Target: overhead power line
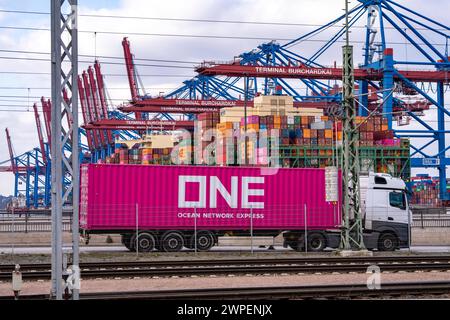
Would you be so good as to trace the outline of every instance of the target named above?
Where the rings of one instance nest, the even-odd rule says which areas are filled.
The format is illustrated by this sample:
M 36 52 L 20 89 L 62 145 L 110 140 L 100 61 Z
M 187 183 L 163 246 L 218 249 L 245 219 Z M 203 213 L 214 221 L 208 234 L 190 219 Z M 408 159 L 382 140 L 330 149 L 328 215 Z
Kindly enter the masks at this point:
M 37 72 L 17 71 L 0 71 L 0 74 L 4 74 L 25 75 L 46 75 L 48 76 L 52 74 L 49 72 Z M 193 76 L 191 75 L 181 75 L 161 74 L 145 74 L 141 75 L 140 73 L 140 77 L 174 77 L 189 78 Z M 103 74 L 104 76 L 117 77 L 129 77 L 125 74 L 109 74 L 105 73 L 107 74 Z
M 52 88 L 50 87 L 28 87 L 24 86 L 20 87 L 14 86 L 2 86 L 1 85 L 0 90 L 29 90 L 27 89 L 34 90 L 49 90 Z M 176 89 L 179 87 L 146 87 L 146 89 L 165 89 L 169 90 L 172 89 Z M 128 87 L 108 87 L 108 90 L 130 90 L 130 88 Z
M 175 63 L 192 64 L 199 64 L 202 63 L 198 61 L 174 60 L 161 59 L 141 58 L 135 58 L 134 56 L 133 60 L 136 61 L 146 61 L 167 62 Z M 19 50 L 14 50 L 0 49 L 0 52 L 13 53 L 31 54 L 42 55 L 50 55 L 50 52 L 35 51 Z M 116 56 L 94 55 L 79 54 L 79 57 L 83 57 L 107 59 L 118 59 L 122 60 L 124 59 L 123 55 L 122 57 Z
M 33 61 L 49 62 L 51 61 L 51 59 L 43 58 L 21 57 L 10 57 L 0 56 L 0 59 L 9 60 Z M 192 67 L 183 66 L 171 65 L 146 64 L 135 63 L 134 65 L 136 66 L 147 67 L 154 67 L 169 68 L 173 68 L 188 69 L 192 70 Z M 107 62 L 103 61 L 102 64 L 115 65 L 126 65 L 126 63 L 124 62 Z M 79 59 L 78 63 L 92 64 L 92 61 L 80 60 Z
M 179 22 L 192 22 L 207 23 L 238 24 L 261 25 L 283 26 L 300 27 L 320 27 L 324 24 L 300 23 L 269 21 L 256 21 L 234 20 L 205 19 L 183 18 L 154 17 L 135 16 L 115 15 L 86 14 L 79 14 L 78 17 L 96 18 L 119 19 L 144 20 Z M 0 9 L 0 13 L 24 14 L 35 15 L 50 15 L 50 12 L 34 11 L 16 10 Z M 354 26 L 351 28 L 366 29 L 366 26 Z M 414 30 L 428 30 L 427 28 L 418 27 Z M 384 29 L 395 29 L 393 26 L 385 26 Z M 444 29 L 435 29 L 439 31 L 448 31 Z M 341 28 L 343 27 L 335 25 L 334 28 Z
M 244 36 L 234 36 L 212 35 L 179 34 L 159 33 L 150 33 L 118 31 L 105 31 L 83 30 L 78 30 L 78 32 L 83 33 L 97 34 L 114 35 L 128 36 L 132 35 L 137 36 L 170 37 L 191 38 L 218 39 L 248 40 L 271 41 L 275 40 L 284 41 L 290 41 L 298 39 L 296 38 L 290 38 L 268 37 Z M 51 28 L 24 27 L 6 26 L 0 26 L 0 29 L 22 30 L 31 31 L 45 31 L 49 32 Z M 329 40 L 321 39 L 305 39 L 301 42 L 318 42 L 322 43 L 329 42 Z M 352 44 L 365 44 L 365 41 L 357 41 L 353 40 L 349 42 Z M 396 42 L 389 42 L 389 45 L 400 45 L 404 46 L 406 43 Z M 438 46 L 446 46 L 445 42 L 441 44 L 437 43 L 430 43 L 431 45 Z M 345 40 L 337 40 L 336 43 L 345 43 Z M 420 45 L 426 45 L 423 43 L 417 43 Z

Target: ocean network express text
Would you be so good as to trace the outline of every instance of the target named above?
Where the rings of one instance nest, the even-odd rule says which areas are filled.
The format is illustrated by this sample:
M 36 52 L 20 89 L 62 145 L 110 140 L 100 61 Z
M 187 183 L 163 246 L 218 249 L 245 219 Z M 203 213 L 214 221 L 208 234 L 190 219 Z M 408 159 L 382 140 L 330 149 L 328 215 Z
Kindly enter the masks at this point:
M 186 218 L 191 219 L 195 218 L 216 219 L 251 219 L 249 218 L 258 219 L 264 219 L 264 214 L 260 213 L 197 213 L 183 212 L 179 212 L 178 214 L 178 218 Z

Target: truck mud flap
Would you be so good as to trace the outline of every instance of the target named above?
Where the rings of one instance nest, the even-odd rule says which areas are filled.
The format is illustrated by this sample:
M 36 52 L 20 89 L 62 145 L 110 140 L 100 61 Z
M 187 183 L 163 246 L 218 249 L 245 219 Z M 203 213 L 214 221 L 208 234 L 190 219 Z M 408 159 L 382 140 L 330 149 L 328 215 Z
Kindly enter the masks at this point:
M 334 249 L 339 247 L 340 241 L 340 234 L 338 233 L 326 233 L 327 245 L 327 247 L 332 248 Z

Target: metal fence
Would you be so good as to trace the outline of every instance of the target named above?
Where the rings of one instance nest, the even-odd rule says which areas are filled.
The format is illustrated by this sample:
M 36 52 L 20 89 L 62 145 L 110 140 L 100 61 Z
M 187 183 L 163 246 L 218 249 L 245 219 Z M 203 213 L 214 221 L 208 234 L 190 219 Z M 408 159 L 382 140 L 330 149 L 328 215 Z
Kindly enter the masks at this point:
M 136 204 L 114 204 L 103 207 L 90 207 L 88 222 L 86 216 L 80 215 L 80 222 L 89 224 L 94 229 L 107 225 L 108 229 L 127 230 L 127 238 L 122 239 L 122 243 L 133 250 L 137 244 L 144 249 L 150 244 L 151 250 L 155 249 L 164 251 L 171 250 L 172 245 L 175 252 L 179 237 L 176 230 L 190 230 L 190 232 L 183 232 L 182 247 L 195 251 L 202 251 L 197 245 L 208 247 L 208 242 L 213 241 L 220 247 L 240 247 L 239 250 L 250 251 L 282 245 L 283 241 L 283 236 L 275 238 L 260 231 L 266 227 L 276 225 L 282 230 L 289 230 L 301 228 L 305 230 L 319 229 L 323 226 L 332 226 L 339 228 L 341 221 L 339 208 L 337 207 L 328 210 L 311 208 L 301 205 L 291 206 L 287 205 L 268 208 L 263 211 L 257 208 L 253 209 L 232 210 L 228 207 L 218 208 L 210 210 L 192 208 L 178 209 L 170 207 L 158 207 L 140 206 Z M 420 237 L 417 243 L 428 243 L 431 238 L 436 238 L 446 232 L 445 228 L 450 228 L 450 215 L 446 210 L 433 208 L 423 209 L 414 211 L 411 222 L 413 239 Z M 9 214 L 0 216 L 0 233 L 38 233 L 51 232 L 51 218 L 47 216 Z M 205 232 L 218 225 L 224 230 L 231 230 L 229 234 L 211 239 L 211 235 Z M 63 231 L 70 232 L 72 223 L 71 217 L 67 216 L 63 220 Z M 158 226 L 164 226 L 164 230 L 156 234 L 149 233 L 144 230 L 154 230 Z M 311 240 L 304 236 L 303 242 L 305 246 Z M 170 234 L 164 234 L 170 230 L 175 231 Z
M 0 233 L 15 232 L 22 232 L 26 233 L 31 232 L 51 232 L 51 218 L 47 216 L 21 215 L 8 215 L 0 215 Z M 419 210 L 414 210 L 412 224 L 412 228 L 450 228 L 450 212 L 447 213 L 446 208 L 422 208 Z M 281 212 L 279 214 L 287 216 L 297 214 L 299 219 L 303 219 L 304 215 L 303 212 L 298 213 L 293 210 L 288 210 L 285 208 L 276 210 Z M 63 231 L 67 232 L 71 231 L 72 222 L 71 217 L 66 217 L 63 221 Z M 114 210 L 108 209 L 108 213 L 109 219 L 116 219 L 121 220 L 118 216 L 118 212 L 111 212 L 114 211 L 122 211 L 115 208 Z M 164 221 L 163 215 L 167 215 L 167 212 L 161 212 L 158 214 L 152 213 L 153 218 L 162 221 Z M 183 220 L 190 220 L 192 224 L 197 223 L 196 215 L 191 215 L 190 217 Z M 154 208 L 144 208 L 146 207 L 140 209 L 144 215 L 150 211 L 155 212 Z M 247 218 L 250 224 L 251 218 Z M 303 207 L 300 211 L 304 211 Z M 319 213 L 314 214 L 319 216 Z
M 46 216 L 44 217 L 40 216 L 18 215 L 4 215 L 0 217 L 0 233 L 17 232 L 29 233 L 34 232 L 51 232 L 51 218 Z M 71 232 L 72 221 L 71 217 L 63 219 L 63 232 Z
M 450 228 L 450 214 L 442 215 L 437 215 L 417 214 L 413 214 L 413 218 L 412 225 L 413 228 Z

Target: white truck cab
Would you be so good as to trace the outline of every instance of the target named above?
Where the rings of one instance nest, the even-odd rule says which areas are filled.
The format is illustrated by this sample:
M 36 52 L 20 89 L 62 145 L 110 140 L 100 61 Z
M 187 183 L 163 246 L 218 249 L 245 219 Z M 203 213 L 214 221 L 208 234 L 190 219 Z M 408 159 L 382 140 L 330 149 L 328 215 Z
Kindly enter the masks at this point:
M 368 176 L 360 176 L 361 204 L 361 209 L 363 214 L 364 238 L 365 244 L 368 249 L 377 249 L 385 251 L 390 251 L 399 248 L 407 248 L 409 245 L 409 232 L 411 216 L 406 193 L 407 191 L 405 182 L 399 178 L 395 178 L 388 174 L 371 172 Z
M 363 219 L 363 231 L 364 243 L 367 249 L 377 249 L 381 251 L 392 251 L 397 249 L 409 247 L 410 229 L 410 224 L 412 217 L 407 198 L 407 190 L 405 182 L 402 179 L 393 177 L 388 174 L 371 172 L 367 175 L 360 175 L 361 212 Z M 305 233 L 300 230 L 288 231 L 283 233 L 285 247 L 290 247 L 296 250 L 303 251 L 306 244 L 309 251 L 322 251 L 325 247 L 332 248 L 338 248 L 340 243 L 341 230 L 337 228 L 330 230 L 311 230 L 307 232 L 307 239 Z

